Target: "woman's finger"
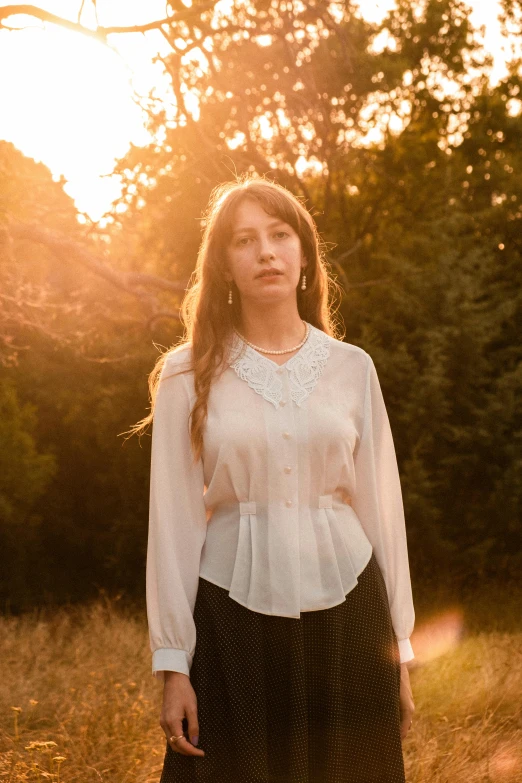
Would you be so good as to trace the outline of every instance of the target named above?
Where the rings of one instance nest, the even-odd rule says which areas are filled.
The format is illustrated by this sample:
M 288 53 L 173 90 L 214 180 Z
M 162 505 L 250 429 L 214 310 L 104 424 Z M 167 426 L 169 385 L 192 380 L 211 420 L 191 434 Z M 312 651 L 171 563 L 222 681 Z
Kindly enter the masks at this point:
M 401 739 L 404 739 L 407 735 L 410 729 L 412 724 L 412 717 L 407 715 L 402 717 L 400 725 L 400 731 Z
M 193 756 L 204 756 L 205 754 L 203 750 L 196 747 L 184 737 L 178 740 L 175 744 L 175 749 L 184 755 Z
M 167 739 L 169 744 L 174 751 L 182 754 L 183 755 L 188 755 L 184 743 L 186 742 L 182 725 L 183 718 L 175 718 L 167 723 Z M 180 739 L 173 739 L 178 738 Z
M 182 718 L 177 718 L 167 725 L 173 730 L 167 736 L 169 744 L 174 751 L 186 756 L 204 756 L 205 754 L 203 750 L 194 746 L 186 737 L 182 727 Z M 180 735 L 184 735 L 182 737 L 176 740 L 174 738 L 171 742 L 171 737 L 180 737 Z

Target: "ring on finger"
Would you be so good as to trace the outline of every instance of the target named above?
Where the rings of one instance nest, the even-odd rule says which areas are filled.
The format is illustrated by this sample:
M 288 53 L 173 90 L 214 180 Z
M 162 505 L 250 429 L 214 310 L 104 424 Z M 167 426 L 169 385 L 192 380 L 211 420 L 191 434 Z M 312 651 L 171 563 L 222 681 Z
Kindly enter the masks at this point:
M 177 743 L 178 740 L 182 738 L 184 738 L 184 734 L 178 736 L 177 737 L 173 735 L 173 736 L 170 737 L 168 741 L 171 742 Z

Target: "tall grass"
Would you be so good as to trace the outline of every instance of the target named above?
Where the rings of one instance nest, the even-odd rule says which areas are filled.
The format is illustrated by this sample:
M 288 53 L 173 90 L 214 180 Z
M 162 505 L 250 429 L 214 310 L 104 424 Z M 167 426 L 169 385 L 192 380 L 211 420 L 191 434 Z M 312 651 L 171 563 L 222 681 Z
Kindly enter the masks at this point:
M 0 619 L 0 656 L 3 673 L 0 683 L 0 781 L 57 781 L 69 783 L 157 781 L 162 764 L 165 738 L 158 722 L 161 702 L 161 687 L 151 677 L 149 649 L 144 618 L 119 612 L 114 603 L 101 599 L 88 605 L 60 609 L 44 619 L 34 614 Z M 50 741 L 57 744 L 49 746 L 34 744 Z M 59 770 L 56 756 L 63 757 Z
M 166 741 L 159 723 L 162 687 L 152 679 L 145 614 L 123 610 L 114 602 L 103 597 L 91 604 L 0 619 L 0 659 L 3 667 L 0 682 L 0 783 L 47 781 L 62 783 L 157 783 L 161 774 Z M 410 674 L 416 708 L 413 726 L 403 744 L 408 783 L 519 783 L 522 779 L 522 632 L 518 626 L 520 602 L 513 597 L 508 601 L 475 598 L 455 612 L 459 633 L 444 634 L 449 613 L 426 608 L 424 619 L 418 615 L 413 642 L 417 657 Z

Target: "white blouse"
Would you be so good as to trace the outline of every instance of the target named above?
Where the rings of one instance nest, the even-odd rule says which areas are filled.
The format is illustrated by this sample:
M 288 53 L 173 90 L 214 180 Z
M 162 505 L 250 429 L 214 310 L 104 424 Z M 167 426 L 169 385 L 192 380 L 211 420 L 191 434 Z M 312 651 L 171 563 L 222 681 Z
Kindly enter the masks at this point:
M 231 599 L 256 612 L 299 619 L 300 613 L 339 605 L 356 584 L 373 551 L 385 580 L 392 622 L 398 642 L 401 663 L 415 657 L 409 639 L 415 623 L 401 487 L 392 434 L 375 366 L 370 355 L 358 346 L 337 340 L 311 325 L 307 342 L 281 366 L 247 345 L 235 333 L 231 339 L 232 356 L 224 373 L 211 385 L 202 456 L 196 464 L 191 450 L 188 417 L 195 400 L 193 373 L 173 374 L 189 367 L 191 348 L 187 344 L 170 352 L 161 371 L 154 412 L 151 456 L 150 507 L 146 573 L 146 598 L 153 675 L 162 681 L 165 670 L 189 674 L 197 642 L 193 616 L 199 576 L 227 590 Z

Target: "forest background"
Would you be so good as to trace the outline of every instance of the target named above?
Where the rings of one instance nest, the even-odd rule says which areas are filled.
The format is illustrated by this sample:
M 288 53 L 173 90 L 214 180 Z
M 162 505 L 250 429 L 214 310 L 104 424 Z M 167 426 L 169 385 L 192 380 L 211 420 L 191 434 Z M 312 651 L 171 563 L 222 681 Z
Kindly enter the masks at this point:
M 173 99 L 168 106 L 151 95 L 142 102 L 154 140 L 146 147 L 133 146 L 117 165 L 123 194 L 103 221 L 88 221 L 44 165 L 24 156 L 13 144 L 0 141 L 0 607 L 9 613 L 82 602 L 103 594 L 144 610 L 150 437 L 124 439 L 123 433 L 148 412 L 147 376 L 159 354 L 183 335 L 178 309 L 193 270 L 201 235 L 201 216 L 213 186 L 244 172 L 271 177 L 305 200 L 326 243 L 326 259 L 344 294 L 335 304 L 348 341 L 367 349 L 376 363 L 392 426 L 402 481 L 414 595 L 420 599 L 444 588 L 456 599 L 488 586 L 506 591 L 516 587 L 521 569 L 522 453 L 522 130 L 521 59 L 511 60 L 508 75 L 493 87 L 487 79 L 492 60 L 475 40 L 467 5 L 459 0 L 400 1 L 379 25 L 362 19 L 350 2 L 234 2 L 218 17 L 212 3 L 169 2 L 161 30 L 171 49 L 162 59 Z M 521 0 L 502 0 L 503 22 L 513 41 L 522 40 Z M 99 29 L 87 33 L 103 40 L 130 32 Z M 369 44 L 385 31 L 387 44 L 378 52 Z M 376 127 L 382 132 L 378 142 L 360 143 Z M 0 24 L 9 24 L 8 5 L 0 8 Z M 37 20 L 50 15 L 34 7 Z

